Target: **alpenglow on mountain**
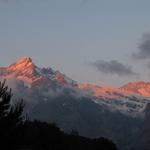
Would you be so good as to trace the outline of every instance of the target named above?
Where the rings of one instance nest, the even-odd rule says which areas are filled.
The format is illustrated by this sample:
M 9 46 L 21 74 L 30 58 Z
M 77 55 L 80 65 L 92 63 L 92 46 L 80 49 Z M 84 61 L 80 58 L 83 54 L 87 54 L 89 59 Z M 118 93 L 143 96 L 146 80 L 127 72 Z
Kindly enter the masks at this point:
M 51 68 L 42 68 L 38 67 L 33 63 L 31 58 L 24 57 L 15 63 L 7 67 L 1 67 L 0 70 L 0 78 L 3 79 L 7 79 L 9 85 L 10 82 L 10 86 L 15 87 L 14 91 L 15 90 L 20 90 L 20 88 L 25 88 L 24 90 L 30 91 L 34 90 L 34 87 L 37 91 L 37 94 L 42 95 L 39 97 L 41 97 L 40 101 L 48 99 L 48 95 L 51 96 L 56 96 L 63 95 L 67 92 L 69 92 L 75 96 L 80 97 L 84 96 L 85 97 L 89 97 L 93 102 L 111 110 L 114 111 L 116 110 L 129 115 L 134 116 L 139 114 L 140 115 L 143 113 L 146 106 L 149 102 L 150 96 L 150 83 L 141 82 L 137 82 L 129 83 L 123 86 L 118 88 L 108 87 L 103 87 L 95 85 L 78 83 L 65 75 L 58 71 L 55 71 Z M 27 96 L 31 96 L 30 99 L 32 99 L 32 92 Z M 37 102 L 35 99 L 30 101 L 37 103 L 38 99 Z M 22 85 L 22 87 L 18 87 L 19 89 L 15 86 L 19 86 L 20 85 Z M 38 90 L 36 89 L 41 89 L 43 90 Z M 12 85 L 15 84 L 17 85 Z M 27 91 L 22 91 L 25 92 Z
M 28 84 L 31 85 L 37 82 L 43 81 L 57 80 L 59 83 L 64 84 L 71 84 L 72 80 L 71 80 L 64 75 L 59 72 L 60 71 L 55 71 L 51 68 L 40 68 L 38 67 L 33 63 L 31 58 L 25 58 L 27 57 L 20 59 L 19 61 L 13 64 L 8 67 L 4 68 L 0 68 L 0 76 L 6 78 L 10 79 L 11 78 L 15 78 Z
M 128 150 L 127 143 L 132 140 L 136 131 L 141 124 L 146 113 L 148 103 L 150 102 L 150 83 L 143 82 L 139 82 L 127 83 L 127 84 L 117 88 L 115 87 L 104 87 L 96 85 L 81 83 L 75 81 L 58 71 L 53 70 L 51 67 L 47 68 L 41 68 L 37 66 L 33 63 L 31 58 L 27 58 L 25 57 L 7 67 L 0 67 L 0 80 L 6 79 L 8 86 L 12 88 L 14 95 L 14 100 L 23 98 L 25 103 L 25 113 L 27 113 L 30 119 L 36 119 L 49 122 L 54 122 L 60 127 L 67 132 L 74 130 L 78 131 L 80 135 L 90 137 L 98 137 L 102 136 L 111 139 L 123 150 Z
M 102 136 L 113 140 L 118 146 L 122 150 L 127 150 L 129 149 L 128 145 L 132 143 L 134 140 L 138 130 L 141 126 L 143 122 L 146 112 L 149 108 L 147 106 L 150 101 L 150 83 L 140 82 L 132 82 L 122 86 L 118 88 L 110 87 L 104 87 L 97 85 L 79 83 L 75 81 L 58 71 L 53 70 L 51 67 L 45 68 L 41 68 L 37 66 L 33 63 L 31 58 L 27 58 L 25 57 L 7 67 L 0 67 L 0 79 L 2 80 L 6 79 L 8 86 L 12 88 L 14 95 L 13 97 L 14 103 L 18 100 L 23 98 L 25 105 L 25 112 L 23 113 L 28 114 L 30 119 L 37 119 L 42 121 L 51 122 L 55 122 L 60 128 L 66 132 L 70 132 L 73 130 L 77 131 L 80 135 L 93 138 Z

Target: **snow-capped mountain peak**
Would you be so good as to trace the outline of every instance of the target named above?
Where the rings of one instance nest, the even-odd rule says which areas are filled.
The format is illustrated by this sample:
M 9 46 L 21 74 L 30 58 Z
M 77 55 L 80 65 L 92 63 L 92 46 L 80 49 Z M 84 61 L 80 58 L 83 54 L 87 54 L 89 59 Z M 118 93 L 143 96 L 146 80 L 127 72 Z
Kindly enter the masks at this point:
M 23 57 L 23 58 L 7 67 L 3 68 L 0 68 L 0 77 L 2 77 L 7 79 L 11 78 L 15 78 L 24 82 L 27 84 L 34 84 L 38 82 L 42 83 L 48 83 L 52 81 L 54 81 L 60 84 L 75 84 L 75 81 L 72 80 L 68 77 L 58 71 L 56 71 L 49 67 L 47 68 L 41 68 L 37 66 L 33 63 L 31 58 L 27 57 Z
M 31 58 L 25 57 L 23 58 L 22 58 L 18 61 L 3 69 L 1 70 L 0 68 L 0 73 L 1 77 L 3 77 L 7 79 L 10 78 L 15 78 L 19 80 L 21 80 L 28 83 L 29 84 L 30 84 L 36 80 L 40 77 L 37 71 L 36 70 L 38 67 L 33 63 Z
M 131 82 L 125 85 L 120 88 L 123 92 L 132 92 L 145 97 L 150 97 L 150 83 L 141 81 L 142 82 Z
M 30 58 L 26 58 L 27 57 L 20 59 L 20 60 L 13 64 L 8 67 L 7 70 L 8 72 L 16 74 L 31 74 L 35 71 L 33 70 L 37 67 L 32 63 L 32 59 Z
M 93 96 L 93 98 L 94 102 L 104 107 L 109 108 L 109 110 L 116 111 L 116 110 L 125 114 L 131 115 L 132 116 L 142 115 L 147 105 L 150 101 L 150 89 L 149 87 L 150 83 L 140 82 L 137 83 L 130 83 L 120 88 L 112 87 L 101 87 L 96 85 L 86 84 L 80 84 L 78 85 L 79 89 L 83 90 L 88 95 Z M 135 89 L 137 90 L 132 90 Z
M 30 66 L 34 66 L 33 62 L 32 64 L 32 59 L 27 57 L 23 57 L 25 58 L 22 58 L 18 61 L 10 65 L 8 68 L 11 70 L 11 69 L 15 71 L 16 70 L 25 69 L 25 68 Z
M 0 78 L 4 78 L 8 80 L 11 79 L 19 80 L 19 81 L 23 82 L 25 86 L 29 87 L 30 89 L 28 89 L 29 95 L 33 92 L 33 94 L 36 90 L 36 96 L 37 94 L 37 89 L 38 91 L 39 97 L 41 97 L 41 99 L 47 99 L 49 98 L 44 96 L 46 92 L 46 95 L 56 95 L 64 92 L 73 91 L 77 96 L 80 95 L 85 96 L 89 98 L 94 102 L 97 104 L 109 109 L 110 110 L 117 110 L 117 111 L 134 115 L 143 112 L 146 106 L 150 101 L 150 83 L 140 82 L 129 83 L 123 86 L 116 88 L 118 87 L 104 87 L 96 85 L 86 84 L 80 84 L 58 71 L 53 70 L 51 67 L 47 68 L 41 68 L 37 66 L 33 63 L 31 58 L 25 57 L 7 67 L 4 67 L 0 68 Z M 33 91 L 30 93 L 31 88 L 31 86 Z M 70 88 L 68 89 L 65 88 Z

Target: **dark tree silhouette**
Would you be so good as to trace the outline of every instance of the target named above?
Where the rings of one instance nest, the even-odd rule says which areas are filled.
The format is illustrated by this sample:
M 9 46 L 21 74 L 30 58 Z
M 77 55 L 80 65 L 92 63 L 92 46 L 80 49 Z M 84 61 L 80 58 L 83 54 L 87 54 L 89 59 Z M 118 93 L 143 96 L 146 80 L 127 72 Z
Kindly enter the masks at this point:
M 23 119 L 23 116 L 22 116 L 24 105 L 22 100 L 14 105 L 11 104 L 12 94 L 11 89 L 7 88 L 9 87 L 5 85 L 5 80 L 2 82 L 0 82 L 0 136 L 1 146 L 5 148 L 6 148 L 10 147 L 16 143 L 14 136 L 15 136 L 15 132 L 18 126 L 22 123 Z
M 118 150 L 113 142 L 103 138 L 95 139 L 91 139 L 79 136 L 77 132 L 73 130 L 71 134 L 67 134 L 62 131 L 54 124 L 52 124 L 44 122 L 36 121 L 24 120 L 23 113 L 24 105 L 22 100 L 19 102 L 15 104 L 11 104 L 12 96 L 11 88 L 10 90 L 5 84 L 5 80 L 4 82 L 0 82 L 0 149 L 5 150 L 21 150 L 25 149 L 30 150 Z

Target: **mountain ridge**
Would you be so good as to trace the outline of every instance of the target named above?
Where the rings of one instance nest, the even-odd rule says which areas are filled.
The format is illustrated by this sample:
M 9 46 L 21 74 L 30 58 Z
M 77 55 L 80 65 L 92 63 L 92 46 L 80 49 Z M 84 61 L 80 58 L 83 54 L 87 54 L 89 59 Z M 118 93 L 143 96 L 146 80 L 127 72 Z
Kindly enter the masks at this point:
M 24 99 L 25 105 L 25 114 L 28 114 L 30 120 L 38 120 L 48 122 L 55 122 L 60 128 L 66 132 L 71 132 L 72 129 L 78 131 L 80 135 L 92 138 L 94 138 L 102 136 L 113 140 L 118 146 L 122 150 L 128 150 L 128 143 L 133 142 L 134 137 L 141 125 L 146 115 L 148 107 L 147 107 L 150 101 L 149 92 L 149 87 L 150 83 L 143 82 L 139 82 L 129 83 L 124 85 L 120 87 L 107 87 L 96 85 L 79 83 L 75 81 L 58 71 L 56 71 L 51 68 L 41 68 L 35 65 L 30 58 L 24 58 L 7 67 L 0 67 L 0 80 L 6 79 L 7 84 L 12 90 L 14 94 L 14 100 L 19 99 Z
M 51 67 L 47 68 L 42 68 L 38 67 L 33 63 L 31 58 L 29 57 L 23 57 L 23 58 L 7 67 L 0 67 L 0 76 L 3 77 L 9 77 L 9 75 L 15 77 L 22 77 L 20 76 L 28 77 L 32 79 L 32 82 L 28 82 L 31 83 L 35 81 L 39 79 L 37 78 L 40 77 L 50 78 L 50 75 L 54 75 L 55 74 L 54 80 L 60 81 L 60 83 L 65 84 L 69 83 L 70 82 L 77 82 L 75 81 L 58 71 L 54 71 Z M 78 83 L 79 90 L 80 89 L 89 89 L 90 87 L 96 90 L 96 89 L 100 89 L 104 91 L 109 91 L 110 89 L 110 94 L 114 89 L 114 91 L 119 90 L 125 93 L 130 94 L 135 94 L 140 95 L 144 97 L 150 97 L 150 82 L 139 81 L 137 82 L 130 82 L 119 87 L 109 87 L 101 86 L 93 84 L 87 83 Z M 147 90 L 148 88 L 148 91 L 144 93 L 142 90 Z M 24 79 L 19 79 L 22 80 Z
M 31 58 L 25 57 L 23 57 L 23 58 L 7 67 L 1 67 L 0 70 L 0 78 L 3 78 L 8 80 L 13 79 L 20 81 L 21 81 L 30 88 L 33 87 L 34 91 L 33 93 L 35 93 L 35 89 L 39 89 L 38 93 L 40 94 L 38 95 L 44 95 L 39 92 L 48 93 L 46 94 L 50 96 L 54 94 L 55 96 L 60 94 L 60 92 L 63 96 L 65 91 L 66 94 L 66 91 L 70 92 L 75 96 L 81 97 L 83 96 L 88 97 L 94 102 L 113 111 L 119 111 L 126 114 L 135 116 L 140 113 L 140 114 L 145 111 L 144 110 L 147 105 L 150 101 L 150 83 L 141 81 L 139 82 L 130 82 L 120 87 L 105 87 L 97 85 L 89 84 L 79 83 L 75 81 L 58 71 L 56 71 L 49 67 L 50 68 L 41 68 L 37 66 L 33 63 Z M 48 97 L 44 98 L 43 97 L 45 96 L 40 96 L 42 100 L 43 99 L 48 99 Z M 29 88 L 28 91 L 30 90 Z

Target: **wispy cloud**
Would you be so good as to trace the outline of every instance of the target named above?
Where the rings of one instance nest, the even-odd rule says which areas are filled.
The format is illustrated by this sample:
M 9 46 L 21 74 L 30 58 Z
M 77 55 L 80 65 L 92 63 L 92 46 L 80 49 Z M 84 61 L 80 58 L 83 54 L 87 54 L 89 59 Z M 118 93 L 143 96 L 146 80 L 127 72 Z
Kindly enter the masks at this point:
M 116 60 L 106 61 L 102 60 L 98 60 L 92 63 L 90 64 L 95 67 L 101 72 L 107 74 L 115 74 L 119 76 L 134 75 L 139 75 L 133 71 L 131 67 L 131 66 L 123 64 L 120 62 Z
M 150 33 L 145 33 L 147 34 L 144 34 L 140 43 L 138 47 L 139 49 L 137 53 L 133 53 L 132 56 L 134 59 L 138 60 L 149 59 L 150 57 Z

